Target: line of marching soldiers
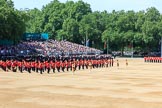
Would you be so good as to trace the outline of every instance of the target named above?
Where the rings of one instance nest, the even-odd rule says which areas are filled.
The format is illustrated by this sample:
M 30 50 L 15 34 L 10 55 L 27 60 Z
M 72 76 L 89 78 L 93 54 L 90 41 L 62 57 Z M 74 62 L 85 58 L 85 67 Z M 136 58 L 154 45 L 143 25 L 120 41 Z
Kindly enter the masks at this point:
M 155 63 L 162 63 L 162 58 L 160 57 L 144 57 L 144 61 L 146 62 Z
M 72 71 L 84 69 L 100 68 L 105 67 L 112 67 L 114 62 L 113 59 L 114 58 L 103 58 L 101 59 L 78 59 L 60 60 L 55 60 L 37 61 L 31 61 L 21 60 L 23 61 L 15 60 L 4 60 L 6 61 L 1 60 L 0 63 L 0 68 L 7 72 L 7 71 L 11 71 L 15 72 L 20 71 L 22 74 L 25 70 L 26 71 L 30 73 L 33 71 L 38 73 L 43 74 L 43 72 L 51 73 L 50 72 L 52 71 L 54 74 L 56 71 L 59 72 Z

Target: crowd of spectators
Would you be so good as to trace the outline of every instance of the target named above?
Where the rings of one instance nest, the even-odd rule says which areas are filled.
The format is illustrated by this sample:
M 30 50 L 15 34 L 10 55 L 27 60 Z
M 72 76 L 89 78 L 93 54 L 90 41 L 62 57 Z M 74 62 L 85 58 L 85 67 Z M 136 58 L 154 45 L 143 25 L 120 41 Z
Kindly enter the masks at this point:
M 68 41 L 62 40 L 63 41 L 51 40 L 47 40 L 45 41 L 23 41 L 16 45 L 8 46 L 0 46 L 0 56 L 9 56 L 24 55 L 22 56 L 29 55 L 38 55 L 49 56 L 66 55 L 75 55 L 92 54 L 99 54 L 103 53 L 102 51 L 97 49 L 88 47 L 74 43 Z

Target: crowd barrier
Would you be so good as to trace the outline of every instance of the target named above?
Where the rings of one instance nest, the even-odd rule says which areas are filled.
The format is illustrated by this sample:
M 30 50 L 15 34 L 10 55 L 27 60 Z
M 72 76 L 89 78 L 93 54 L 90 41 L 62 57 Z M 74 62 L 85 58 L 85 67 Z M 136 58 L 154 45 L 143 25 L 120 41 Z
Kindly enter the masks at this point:
M 160 57 L 144 57 L 144 61 L 146 62 L 153 63 L 162 63 L 162 58 Z

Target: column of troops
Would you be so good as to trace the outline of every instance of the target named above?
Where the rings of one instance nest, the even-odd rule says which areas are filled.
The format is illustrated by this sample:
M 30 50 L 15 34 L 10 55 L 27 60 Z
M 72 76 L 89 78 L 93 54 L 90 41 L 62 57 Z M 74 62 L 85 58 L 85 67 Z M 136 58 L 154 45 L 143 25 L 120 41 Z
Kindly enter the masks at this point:
M 10 59 L 11 60 L 6 59 L 4 60 L 0 60 L 0 68 L 6 72 L 11 71 L 15 72 L 20 71 L 21 73 L 26 72 L 30 73 L 32 72 L 36 72 L 42 74 L 44 73 L 42 72 L 47 72 L 49 74 L 51 72 L 55 73 L 56 72 L 74 71 L 78 70 L 98 68 L 108 67 L 112 67 L 114 62 L 112 57 L 103 57 L 101 58 L 85 58 L 87 59 L 81 58 L 83 59 L 75 58 L 66 58 L 58 59 L 54 58 L 50 59 L 46 59 L 42 60 L 43 59 L 29 60 L 23 59 L 19 60 L 15 59 L 16 60 Z
M 144 61 L 146 62 L 153 63 L 162 63 L 162 58 L 160 57 L 144 57 Z

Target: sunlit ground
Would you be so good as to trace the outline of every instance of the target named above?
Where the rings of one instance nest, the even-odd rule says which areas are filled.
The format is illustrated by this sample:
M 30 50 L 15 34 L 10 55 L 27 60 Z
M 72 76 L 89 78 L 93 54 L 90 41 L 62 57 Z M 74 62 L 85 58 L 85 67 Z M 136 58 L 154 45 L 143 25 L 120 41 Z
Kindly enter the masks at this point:
M 86 70 L 76 71 L 75 76 L 70 72 L 50 74 L 44 73 L 43 75 L 36 73 L 32 72 L 31 74 L 27 73 L 21 73 L 17 72 L 17 73 L 10 72 L 6 73 L 1 70 L 0 73 L 0 108 L 162 108 L 162 63 L 157 63 L 153 64 L 149 63 L 144 63 L 143 59 L 128 59 L 129 66 L 125 66 L 125 59 L 119 59 L 120 66 L 116 68 L 116 62 L 114 63 L 114 67 L 95 69 L 91 70 Z

